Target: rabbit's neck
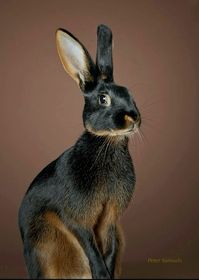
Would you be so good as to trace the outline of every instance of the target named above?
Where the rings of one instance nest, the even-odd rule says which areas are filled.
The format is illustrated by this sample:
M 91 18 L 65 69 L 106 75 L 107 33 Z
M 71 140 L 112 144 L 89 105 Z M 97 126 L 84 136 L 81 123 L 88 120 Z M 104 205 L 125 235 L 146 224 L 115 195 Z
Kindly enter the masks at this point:
M 131 160 L 128 149 L 128 138 L 116 139 L 117 138 L 99 137 L 94 135 L 86 131 L 83 134 L 72 149 L 69 158 L 70 165 L 73 170 L 83 170 L 87 173 L 92 172 L 97 169 L 102 171 L 100 172 L 104 172 L 104 167 L 106 167 L 107 172 L 112 169 L 113 164 L 119 168 L 121 163 L 125 164 L 127 161 Z
M 86 160 L 87 158 L 90 162 L 91 160 L 92 159 L 99 160 L 103 158 L 105 160 L 106 156 L 109 161 L 114 159 L 114 155 L 115 157 L 118 153 L 118 157 L 121 152 L 123 153 L 128 152 L 128 138 L 126 137 L 117 136 L 113 137 L 103 136 L 97 136 L 87 131 L 86 130 L 77 142 L 74 148 L 75 151 Z M 111 159 L 107 157 L 111 156 Z

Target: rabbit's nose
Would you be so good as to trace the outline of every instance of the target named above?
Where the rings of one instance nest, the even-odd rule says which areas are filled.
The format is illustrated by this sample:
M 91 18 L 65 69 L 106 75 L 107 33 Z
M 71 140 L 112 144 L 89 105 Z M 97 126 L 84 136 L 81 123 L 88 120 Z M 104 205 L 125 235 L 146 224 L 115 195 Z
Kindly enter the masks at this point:
M 134 124 L 138 124 L 138 126 L 140 126 L 141 120 L 141 119 L 138 113 L 134 111 L 130 112 L 129 114 L 125 114 L 124 117 L 125 122 L 127 127 L 132 126 L 134 126 Z

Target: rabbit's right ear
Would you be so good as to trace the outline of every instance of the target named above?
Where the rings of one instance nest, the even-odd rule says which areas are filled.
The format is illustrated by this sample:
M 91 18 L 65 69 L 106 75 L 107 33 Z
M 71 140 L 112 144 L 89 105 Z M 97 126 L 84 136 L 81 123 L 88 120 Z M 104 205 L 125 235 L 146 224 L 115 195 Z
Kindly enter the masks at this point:
M 96 64 L 98 69 L 100 73 L 101 79 L 108 82 L 112 82 L 113 80 L 113 68 L 112 49 L 112 32 L 110 28 L 107 26 L 102 24 L 98 26 L 97 31 L 97 51 Z
M 69 32 L 62 29 L 58 29 L 56 33 L 56 40 L 57 48 L 59 56 L 64 68 L 69 75 L 77 82 L 83 92 L 89 91 L 94 85 L 96 81 L 96 73 L 95 66 L 88 52 L 82 44 Z

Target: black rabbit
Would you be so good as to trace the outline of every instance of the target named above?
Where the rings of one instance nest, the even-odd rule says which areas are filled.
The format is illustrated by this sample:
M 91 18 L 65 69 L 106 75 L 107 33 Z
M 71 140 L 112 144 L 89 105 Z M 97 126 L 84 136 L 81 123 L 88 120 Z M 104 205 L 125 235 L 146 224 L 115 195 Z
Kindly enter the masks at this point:
M 85 100 L 83 119 L 85 130 L 75 144 L 41 171 L 31 184 L 24 197 L 19 212 L 19 225 L 24 246 L 24 256 L 30 278 L 87 278 L 108 279 L 121 276 L 121 257 L 124 241 L 118 220 L 121 215 L 130 202 L 135 184 L 135 176 L 133 164 L 128 149 L 128 138 L 131 133 L 135 133 L 140 125 L 141 119 L 138 109 L 127 88 L 115 84 L 113 78 L 112 47 L 112 32 L 106 25 L 99 25 L 97 31 L 97 56 L 95 65 L 85 47 L 70 33 L 62 29 L 57 30 L 56 39 L 58 52 L 62 63 L 66 71 L 79 85 L 83 93 Z

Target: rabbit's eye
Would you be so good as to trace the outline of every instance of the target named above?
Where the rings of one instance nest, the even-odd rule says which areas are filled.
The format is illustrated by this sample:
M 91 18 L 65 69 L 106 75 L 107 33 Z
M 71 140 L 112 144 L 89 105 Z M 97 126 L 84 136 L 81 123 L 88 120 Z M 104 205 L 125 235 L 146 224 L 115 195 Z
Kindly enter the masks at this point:
M 99 97 L 99 104 L 102 105 L 106 106 L 110 106 L 111 102 L 111 100 L 109 96 L 110 95 L 105 94 L 101 94 Z

